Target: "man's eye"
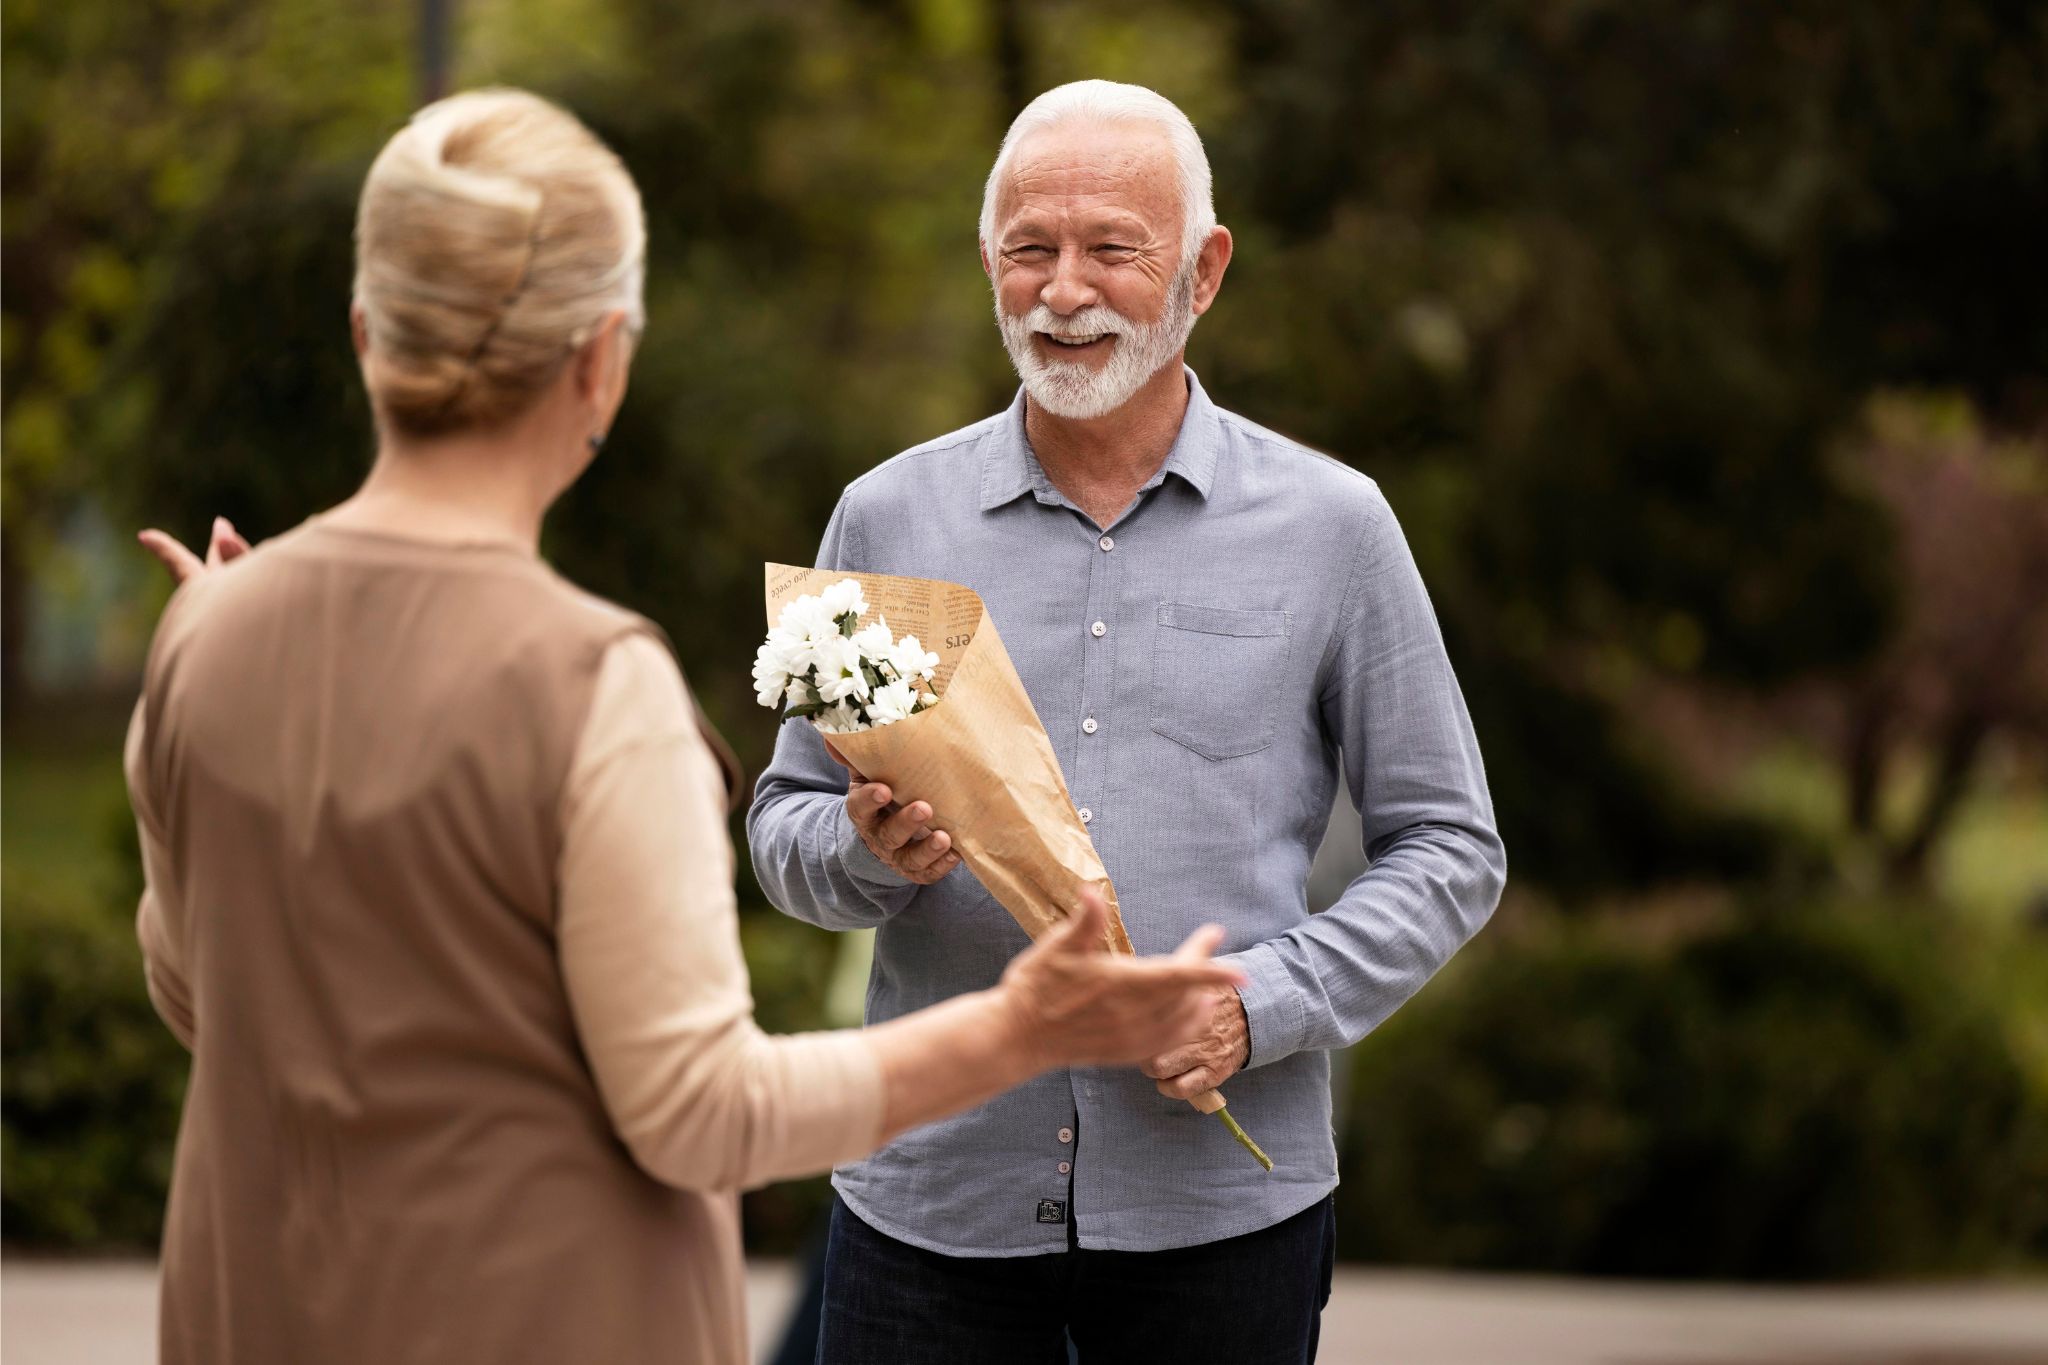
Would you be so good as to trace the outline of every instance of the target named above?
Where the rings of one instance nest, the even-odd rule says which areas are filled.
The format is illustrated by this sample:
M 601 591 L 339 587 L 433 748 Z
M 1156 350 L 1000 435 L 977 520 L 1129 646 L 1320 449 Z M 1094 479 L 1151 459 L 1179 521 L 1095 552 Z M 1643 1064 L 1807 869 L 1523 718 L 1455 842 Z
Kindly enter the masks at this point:
M 1105 252 L 1122 253 L 1128 253 L 1134 251 L 1134 247 L 1122 244 L 1109 243 L 1102 246 L 1098 249 Z
M 1051 254 L 1051 249 L 1042 245 L 1030 245 L 1013 248 L 1010 254 L 1014 257 L 1042 257 Z

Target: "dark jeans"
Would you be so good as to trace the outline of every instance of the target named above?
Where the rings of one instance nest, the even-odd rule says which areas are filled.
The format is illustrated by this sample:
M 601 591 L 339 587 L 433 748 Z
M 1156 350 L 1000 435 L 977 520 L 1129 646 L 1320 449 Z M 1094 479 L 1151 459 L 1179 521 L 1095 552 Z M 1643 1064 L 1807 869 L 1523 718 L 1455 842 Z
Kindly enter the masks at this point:
M 835 1196 L 826 1260 L 818 1365 L 1064 1365 L 1069 1334 L 1083 1365 L 1157 1360 L 1226 1361 L 1233 1365 L 1299 1365 L 1315 1360 L 1321 1311 L 1329 1298 L 1334 1254 L 1334 1199 L 1328 1198 L 1270 1228 L 1212 1243 L 1158 1252 L 1088 1251 L 1072 1244 L 1064 1254 L 987 1258 L 952 1257 L 913 1247 L 871 1228 Z

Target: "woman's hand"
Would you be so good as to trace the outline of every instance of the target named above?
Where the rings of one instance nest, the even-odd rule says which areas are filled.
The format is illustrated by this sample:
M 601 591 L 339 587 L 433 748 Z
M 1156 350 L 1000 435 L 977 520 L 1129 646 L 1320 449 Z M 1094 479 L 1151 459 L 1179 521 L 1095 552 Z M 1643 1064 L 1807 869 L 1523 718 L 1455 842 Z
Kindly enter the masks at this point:
M 197 575 L 220 566 L 248 552 L 252 548 L 225 517 L 215 517 L 207 554 L 203 561 L 174 537 L 158 529 L 146 529 L 138 534 L 138 541 L 165 565 L 176 583 L 181 585 Z
M 1215 924 L 1198 929 L 1171 956 L 1135 957 L 1108 952 L 1103 942 L 1108 906 L 1092 888 L 1082 891 L 1080 910 L 1010 963 L 997 990 L 1017 1017 L 1017 1036 L 1023 1047 L 1046 1067 L 1120 1064 L 1148 1060 L 1198 1034 L 1211 1017 L 1217 992 L 1241 986 L 1245 980 L 1237 967 L 1209 960 L 1224 936 Z
M 1075 913 L 1012 960 L 995 988 L 963 995 L 867 1029 L 884 1075 L 884 1138 L 967 1108 L 1047 1070 L 1066 1066 L 1130 1064 L 1153 1057 L 1194 1037 L 1212 1014 L 1217 991 L 1245 984 L 1238 968 L 1210 960 L 1224 933 L 1214 925 L 1198 930 L 1171 956 L 1137 957 L 1111 953 L 1104 942 L 1108 906 L 1089 888 Z

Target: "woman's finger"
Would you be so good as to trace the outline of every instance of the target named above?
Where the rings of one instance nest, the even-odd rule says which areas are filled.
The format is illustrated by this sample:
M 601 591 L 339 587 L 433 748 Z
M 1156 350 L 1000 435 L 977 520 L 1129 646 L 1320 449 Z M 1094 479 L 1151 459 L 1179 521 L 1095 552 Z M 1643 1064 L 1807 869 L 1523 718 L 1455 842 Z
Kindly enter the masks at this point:
M 1242 989 L 1249 981 L 1242 969 L 1233 963 L 1204 958 L 1188 959 L 1155 957 L 1131 960 L 1132 969 L 1150 974 L 1161 988 L 1185 990 L 1207 987 L 1215 988 Z M 1204 1009 L 1212 1007 L 1206 1002 L 1199 1004 L 1191 1001 L 1189 1005 L 1196 1025 L 1200 1023 Z
M 225 517 L 215 517 L 213 524 L 206 563 L 208 567 L 216 567 L 231 561 L 250 551 L 251 545 L 232 525 Z
M 138 540 L 147 550 L 164 564 L 176 583 L 181 584 L 205 570 L 205 564 L 180 542 L 168 534 L 152 528 L 138 533 Z
M 1189 936 L 1172 955 L 1176 961 L 1200 961 L 1210 958 L 1222 942 L 1225 932 L 1221 926 L 1210 924 L 1200 927 Z
M 1048 936 L 1057 950 L 1065 952 L 1089 952 L 1100 948 L 1106 913 L 1106 903 L 1092 887 L 1083 887 L 1076 910 Z

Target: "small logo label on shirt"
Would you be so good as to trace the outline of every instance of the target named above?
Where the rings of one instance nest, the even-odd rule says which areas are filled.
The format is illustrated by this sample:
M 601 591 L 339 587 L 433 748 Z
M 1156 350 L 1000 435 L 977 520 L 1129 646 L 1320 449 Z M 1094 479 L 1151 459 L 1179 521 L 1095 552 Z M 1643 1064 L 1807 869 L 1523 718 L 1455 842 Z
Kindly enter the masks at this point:
M 1066 1206 L 1063 1201 L 1044 1199 L 1037 1202 L 1036 1221 L 1043 1224 L 1064 1224 Z

